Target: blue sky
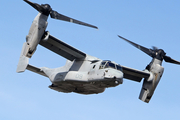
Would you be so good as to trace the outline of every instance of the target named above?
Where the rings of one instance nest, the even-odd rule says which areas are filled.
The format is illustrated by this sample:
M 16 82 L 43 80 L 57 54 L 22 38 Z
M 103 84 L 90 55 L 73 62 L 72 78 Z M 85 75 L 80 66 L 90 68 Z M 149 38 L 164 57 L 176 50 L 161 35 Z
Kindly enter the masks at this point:
M 47 88 L 51 83 L 49 79 L 29 71 L 20 74 L 16 73 L 16 69 L 22 46 L 28 33 L 29 29 L 34 18 L 38 12 L 21 0 L 18 1 L 1 1 L 0 14 L 1 12 L 0 33 L 1 37 L 0 44 L 1 44 L 0 51 L 1 58 L 0 61 L 1 70 L 0 81 L 0 119 L 5 120 L 38 120 L 40 119 L 47 120 L 51 119 L 56 120 L 62 119 L 69 120 L 97 120 L 101 119 L 106 120 L 112 119 L 114 120 L 118 119 L 129 120 L 135 119 L 142 120 L 162 119 L 167 120 L 171 119 L 176 120 L 180 120 L 180 92 L 180 66 L 163 62 L 165 69 L 164 74 L 149 104 L 144 103 L 138 99 L 142 84 L 131 81 L 125 79 L 123 84 L 113 88 L 109 88 L 103 93 L 96 95 L 82 95 L 74 93 L 60 93 Z M 131 0 L 93 0 L 89 1 L 81 0 L 72 1 L 64 0 L 57 1 L 47 0 L 36 0 L 32 1 L 38 3 L 49 3 L 53 9 L 60 13 L 79 20 L 98 26 L 99 30 L 94 29 L 66 22 L 56 20 L 49 18 L 48 21 L 49 22 L 47 30 L 54 36 L 80 50 L 90 55 L 95 56 L 101 59 L 108 59 L 116 62 L 122 65 L 138 69 L 142 71 L 151 60 L 151 58 L 137 49 L 117 37 L 118 34 L 139 44 L 149 48 L 153 46 L 164 49 L 167 54 L 173 58 L 180 61 L 179 47 L 180 41 L 180 19 L 179 15 L 180 11 L 180 1 L 176 0 L 167 1 L 161 0 L 155 0 L 147 1 L 139 0 L 135 1 Z M 67 60 L 38 45 L 38 49 L 30 60 L 30 64 L 39 67 L 45 66 L 52 68 L 63 66 Z

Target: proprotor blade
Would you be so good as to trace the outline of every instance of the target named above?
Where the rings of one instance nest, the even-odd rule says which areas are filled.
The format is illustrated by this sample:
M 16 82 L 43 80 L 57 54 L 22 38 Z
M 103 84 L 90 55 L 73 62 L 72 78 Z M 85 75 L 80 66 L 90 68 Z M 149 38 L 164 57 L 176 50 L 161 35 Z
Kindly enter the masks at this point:
M 153 49 L 149 49 L 135 43 L 125 38 L 123 38 L 123 37 L 118 35 L 118 37 L 119 37 L 124 40 L 131 44 L 137 48 L 144 52 L 150 56 L 157 59 L 161 61 L 163 61 L 164 58 L 165 62 L 173 63 L 176 64 L 180 65 L 180 62 L 175 60 L 168 56 L 166 56 L 166 54 L 163 49 L 158 49 L 157 47 L 153 47 Z
M 49 16 L 50 13 L 51 18 L 52 18 L 65 21 L 75 23 L 77 24 L 86 26 L 98 29 L 99 28 L 95 26 L 87 23 L 83 22 L 77 20 L 66 16 L 61 14 L 56 11 L 52 10 L 51 6 L 48 4 L 42 4 L 40 5 L 36 3 L 31 2 L 28 0 L 23 0 L 30 5 L 38 11 L 47 16 Z
M 166 62 L 172 63 L 180 65 L 180 62 L 175 60 L 168 56 L 165 56 L 163 57 Z
M 43 7 L 40 5 L 36 3 L 31 2 L 27 0 L 23 0 L 30 5 L 38 11 L 40 12 L 43 11 Z
M 119 37 L 124 40 L 131 44 L 135 47 L 139 49 L 147 54 L 152 57 L 153 57 L 153 53 L 155 53 L 150 49 L 146 48 L 131 41 L 123 37 L 118 35 L 118 37 Z
M 65 21 L 74 23 L 86 26 L 98 29 L 99 28 L 95 26 L 90 24 L 79 21 L 74 19 L 61 14 L 56 11 L 54 11 L 52 10 L 50 14 L 51 18 L 52 18 Z

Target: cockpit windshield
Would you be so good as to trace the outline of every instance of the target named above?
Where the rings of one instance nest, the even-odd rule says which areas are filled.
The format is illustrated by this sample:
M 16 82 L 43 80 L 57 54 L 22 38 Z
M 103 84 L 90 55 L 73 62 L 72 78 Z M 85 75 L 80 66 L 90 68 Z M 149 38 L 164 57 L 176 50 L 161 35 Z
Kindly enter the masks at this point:
M 122 71 L 122 67 L 119 65 L 115 64 L 110 61 L 102 61 L 100 66 L 99 69 L 111 68 L 116 69 L 120 71 Z

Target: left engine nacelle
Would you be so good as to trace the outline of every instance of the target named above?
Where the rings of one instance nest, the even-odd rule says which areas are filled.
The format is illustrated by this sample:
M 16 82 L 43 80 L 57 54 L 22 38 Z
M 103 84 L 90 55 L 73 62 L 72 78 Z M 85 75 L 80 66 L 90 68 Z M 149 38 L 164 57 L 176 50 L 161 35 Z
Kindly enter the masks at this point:
M 26 37 L 26 42 L 27 44 L 23 53 L 24 53 L 25 56 L 31 58 L 34 53 L 36 50 L 36 48 L 43 36 L 47 27 L 48 23 L 47 21 L 48 17 L 49 16 L 44 15 L 40 13 L 39 13 L 34 20 L 29 31 L 29 33 Z

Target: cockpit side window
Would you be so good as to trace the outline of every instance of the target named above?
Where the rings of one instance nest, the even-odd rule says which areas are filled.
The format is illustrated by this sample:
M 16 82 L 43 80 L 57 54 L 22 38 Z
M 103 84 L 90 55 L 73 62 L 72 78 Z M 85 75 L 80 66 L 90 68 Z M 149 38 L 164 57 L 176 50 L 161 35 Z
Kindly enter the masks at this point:
M 115 64 L 111 63 L 109 63 L 109 68 L 111 68 L 116 69 Z
M 107 62 L 107 65 L 106 63 L 105 68 L 111 68 L 116 69 L 115 64 L 111 63 L 112 62 Z
M 108 61 L 104 68 L 108 68 L 109 66 L 109 64 Z
M 103 61 L 100 66 L 99 69 L 111 68 L 116 69 L 120 71 L 122 71 L 122 67 L 120 65 L 112 63 L 113 62 L 107 61 Z
M 105 64 L 106 64 L 106 62 L 102 62 L 99 68 L 99 69 L 103 69 Z

